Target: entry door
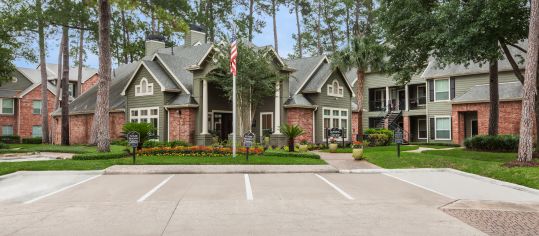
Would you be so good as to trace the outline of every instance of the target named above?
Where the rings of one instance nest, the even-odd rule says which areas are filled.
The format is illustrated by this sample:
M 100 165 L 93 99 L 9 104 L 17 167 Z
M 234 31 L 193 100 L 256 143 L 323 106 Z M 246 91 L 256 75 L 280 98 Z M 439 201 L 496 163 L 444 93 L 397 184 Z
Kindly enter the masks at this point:
M 399 109 L 400 110 L 405 110 L 405 90 L 399 90 L 398 93 Z
M 478 135 L 478 121 L 476 120 L 472 120 L 471 123 L 471 135 L 472 137 Z
M 214 113 L 215 130 L 219 136 L 220 140 L 228 140 L 228 135 L 233 132 L 232 131 L 232 114 L 228 113 Z

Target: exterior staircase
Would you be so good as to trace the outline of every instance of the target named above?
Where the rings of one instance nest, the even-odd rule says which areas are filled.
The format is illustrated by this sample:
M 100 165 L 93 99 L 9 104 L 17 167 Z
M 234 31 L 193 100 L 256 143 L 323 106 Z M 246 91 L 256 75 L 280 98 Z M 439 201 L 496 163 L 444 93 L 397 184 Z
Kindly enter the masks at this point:
M 404 137 L 410 137 L 406 130 L 404 130 L 402 126 L 401 128 L 398 123 L 398 119 L 402 116 L 402 111 L 390 111 L 385 114 L 385 115 L 381 121 L 376 124 L 376 128 L 379 129 L 383 129 L 387 127 L 387 128 L 391 130 L 395 130 L 399 128 L 405 133 Z M 403 144 L 408 144 L 410 140 L 405 139 Z

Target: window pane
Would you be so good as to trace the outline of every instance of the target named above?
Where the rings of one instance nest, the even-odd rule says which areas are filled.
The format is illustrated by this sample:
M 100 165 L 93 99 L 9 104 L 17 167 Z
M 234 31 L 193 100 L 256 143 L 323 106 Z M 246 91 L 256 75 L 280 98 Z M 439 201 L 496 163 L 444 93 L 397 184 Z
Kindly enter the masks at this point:
M 450 137 L 450 131 L 446 130 L 442 131 L 438 130 L 437 132 L 436 130 L 436 137 L 439 139 L 449 139 Z
M 152 109 L 151 111 L 151 115 L 158 115 L 158 109 Z
M 436 100 L 448 100 L 449 98 L 449 92 L 437 92 L 436 95 Z
M 142 116 L 147 116 L 148 114 L 148 110 L 142 110 L 140 111 L 141 115 Z
M 324 115 L 329 116 L 330 114 L 330 110 L 325 109 L 324 111 Z
M 437 118 L 436 121 L 436 129 L 439 130 L 450 130 L 450 119 L 448 118 Z
M 330 120 L 329 118 L 325 118 L 324 121 L 324 129 L 328 129 L 329 128 Z
M 341 111 L 341 116 L 346 117 L 347 117 L 347 111 Z
M 140 121 L 140 123 L 148 123 L 148 120 L 145 118 L 141 118 Z
M 42 102 L 40 101 L 33 101 L 33 114 L 41 114 L 41 108 Z
M 138 116 L 138 110 L 132 110 L 131 113 L 132 116 Z
M 131 122 L 134 123 L 138 123 L 138 120 L 136 119 L 131 119 L 130 123 Z
M 2 129 L 2 136 L 14 135 L 13 134 L 13 127 L 11 126 L 3 126 Z
M 435 84 L 436 100 L 448 100 L 449 98 L 449 80 L 447 79 L 443 80 L 435 80 Z
M 41 137 L 42 135 L 42 130 L 41 126 L 33 126 L 32 129 L 32 136 L 35 137 Z
M 333 124 L 332 128 L 339 128 L 339 119 L 333 119 Z
M 339 88 L 339 95 L 343 95 L 343 89 L 341 88 Z
M 14 110 L 13 107 L 14 106 L 13 101 L 15 100 L 11 99 L 2 99 L 2 113 L 5 114 L 12 114 Z
M 339 116 L 339 111 L 335 110 L 333 112 L 333 116 Z

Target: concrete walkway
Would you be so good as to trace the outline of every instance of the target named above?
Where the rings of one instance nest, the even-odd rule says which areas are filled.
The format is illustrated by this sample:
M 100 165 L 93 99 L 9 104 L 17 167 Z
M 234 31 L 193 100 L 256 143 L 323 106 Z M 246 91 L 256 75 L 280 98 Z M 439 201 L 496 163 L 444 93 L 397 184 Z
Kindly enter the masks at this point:
M 458 148 L 456 147 L 440 148 L 421 147 L 417 148 L 419 149 L 404 151 L 402 152 L 417 153 L 422 153 L 423 151 L 438 150 L 452 150 Z
M 339 170 L 329 165 L 116 165 L 105 169 L 105 174 L 186 174 L 214 174 L 237 173 L 337 173 Z
M 351 153 L 332 153 L 326 152 L 314 151 L 314 153 L 320 155 L 322 159 L 335 168 L 341 170 L 364 169 L 381 169 L 381 168 L 365 160 L 358 161 L 353 158 Z
M 66 159 L 70 159 L 72 158 L 74 154 L 70 153 L 66 153 L 44 152 L 30 152 L 28 153 L 18 153 L 0 154 L 0 162 L 12 162 L 35 161 L 44 161 L 51 160 Z

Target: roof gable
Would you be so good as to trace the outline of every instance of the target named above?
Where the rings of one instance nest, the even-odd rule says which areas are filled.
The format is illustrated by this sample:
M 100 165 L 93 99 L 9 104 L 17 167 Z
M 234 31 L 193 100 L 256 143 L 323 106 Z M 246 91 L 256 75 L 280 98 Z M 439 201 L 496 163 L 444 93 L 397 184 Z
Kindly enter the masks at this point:
M 146 69 L 152 77 L 158 84 L 160 86 L 160 90 L 164 92 L 165 91 L 179 92 L 180 90 L 176 85 L 163 70 L 159 64 L 153 61 L 141 61 L 140 63 L 133 73 L 128 81 L 125 85 L 121 93 L 122 96 L 125 96 L 127 90 L 135 78 L 142 68 Z

